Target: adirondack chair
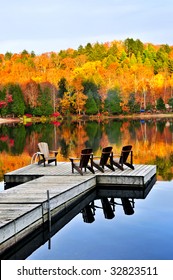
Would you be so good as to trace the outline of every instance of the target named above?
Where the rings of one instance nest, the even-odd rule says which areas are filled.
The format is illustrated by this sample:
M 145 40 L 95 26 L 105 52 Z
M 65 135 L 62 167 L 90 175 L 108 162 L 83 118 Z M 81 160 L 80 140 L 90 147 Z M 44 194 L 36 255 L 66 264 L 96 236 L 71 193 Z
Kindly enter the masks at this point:
M 80 158 L 73 158 L 71 157 L 69 158 L 71 162 L 72 166 L 72 173 L 74 173 L 74 169 L 76 169 L 82 176 L 83 174 L 83 168 L 86 172 L 86 169 L 88 169 L 94 174 L 95 172 L 92 166 L 92 149 L 90 148 L 86 148 L 81 151 L 81 155 Z M 89 165 L 89 161 L 91 161 L 91 165 Z
M 48 144 L 44 142 L 40 142 L 39 144 L 38 142 L 38 147 L 40 152 L 38 153 L 39 157 L 38 165 L 39 163 L 39 165 L 43 163 L 45 167 L 47 161 L 48 164 L 52 162 L 55 162 L 55 165 L 57 165 L 57 159 L 56 157 L 58 153 L 57 151 L 49 151 L 49 149 Z
M 127 145 L 122 147 L 121 153 L 119 157 L 119 161 L 115 161 L 114 158 L 114 156 L 111 160 L 112 164 L 119 168 L 119 169 L 124 170 L 123 165 L 125 165 L 134 170 L 133 161 L 133 156 L 132 145 Z
M 96 168 L 102 172 L 104 172 L 104 168 L 105 166 L 113 171 L 115 170 L 113 166 L 113 158 L 112 147 L 106 147 L 102 149 L 102 152 L 101 157 L 94 156 L 93 159 L 92 165 Z M 99 158 L 99 163 L 97 163 L 97 162 L 93 160 L 96 159 Z

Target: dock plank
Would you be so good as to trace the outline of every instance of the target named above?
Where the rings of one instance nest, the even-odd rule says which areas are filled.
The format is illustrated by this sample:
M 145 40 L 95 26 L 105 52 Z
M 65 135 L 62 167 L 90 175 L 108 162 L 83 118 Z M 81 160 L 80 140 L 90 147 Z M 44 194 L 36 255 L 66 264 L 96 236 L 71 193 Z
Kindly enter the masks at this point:
M 54 197 L 54 196 L 76 188 L 78 186 L 82 185 L 82 183 L 87 183 L 87 177 L 82 177 L 76 178 L 75 176 L 70 179 L 66 180 L 68 178 L 63 176 L 57 178 L 57 176 L 45 176 L 35 180 L 25 183 L 14 188 L 9 189 L 1 193 L 0 194 L 0 203 L 35 203 L 39 203 L 43 202 L 47 200 L 47 190 L 49 190 L 50 198 Z M 94 175 L 89 177 L 90 181 L 93 177 L 93 184 L 92 182 L 93 187 L 96 183 Z
M 5 250 L 6 243 L 11 245 L 11 243 L 7 241 L 12 239 L 14 235 L 18 234 L 18 239 L 20 239 L 20 235 L 23 237 L 26 231 L 28 234 L 28 228 L 32 228 L 32 224 L 41 223 L 44 215 L 44 221 L 48 212 L 47 191 L 49 191 L 50 203 L 50 209 L 52 212 L 59 207 L 66 207 L 66 204 L 83 194 L 96 187 L 105 185 L 114 186 L 119 185 L 127 187 L 130 186 L 143 188 L 148 181 L 156 174 L 156 166 L 152 165 L 135 165 L 134 171 L 127 167 L 122 171 L 116 167 L 114 172 L 106 167 L 104 174 L 95 168 L 95 175 L 88 171 L 82 176 L 76 171 L 72 174 L 70 162 L 58 162 L 57 166 L 50 164 L 45 167 L 37 164 L 33 164 L 5 174 L 4 179 L 5 183 L 19 183 L 16 187 L 5 190 L 0 193 L 0 250 Z

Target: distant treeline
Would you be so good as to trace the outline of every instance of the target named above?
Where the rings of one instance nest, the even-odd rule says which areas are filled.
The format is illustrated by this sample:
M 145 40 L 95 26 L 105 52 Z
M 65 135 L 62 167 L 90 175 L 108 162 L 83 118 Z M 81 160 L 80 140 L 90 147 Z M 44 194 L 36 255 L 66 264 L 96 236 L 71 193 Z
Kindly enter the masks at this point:
M 69 114 L 81 114 L 92 115 L 104 113 L 105 114 L 123 114 L 138 112 L 148 110 L 153 111 L 157 110 L 162 111 L 168 110 L 171 111 L 173 107 L 173 46 L 166 45 L 154 45 L 150 43 L 144 44 L 138 39 L 127 38 L 125 41 L 115 41 L 107 43 L 96 43 L 92 45 L 89 43 L 85 46 L 81 46 L 76 50 L 72 49 L 62 50 L 59 52 L 51 52 L 38 55 L 33 52 L 29 53 L 25 50 L 19 54 L 13 54 L 8 52 L 4 55 L 0 53 L 0 115 L 3 116 L 11 115 L 16 116 L 23 115 L 27 113 L 38 116 L 47 116 L 55 112 L 59 112 L 64 115 Z

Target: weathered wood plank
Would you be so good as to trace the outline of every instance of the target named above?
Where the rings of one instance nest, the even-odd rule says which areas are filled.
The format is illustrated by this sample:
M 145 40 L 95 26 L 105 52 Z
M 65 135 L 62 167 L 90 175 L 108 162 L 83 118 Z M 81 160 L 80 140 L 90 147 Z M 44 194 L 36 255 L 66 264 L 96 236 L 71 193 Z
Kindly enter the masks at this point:
M 50 202 L 50 209 L 53 213 L 57 207 L 65 207 L 71 201 L 83 194 L 94 188 L 105 185 L 114 186 L 119 185 L 123 186 L 144 187 L 147 182 L 156 174 L 156 166 L 152 165 L 135 165 L 134 171 L 127 167 L 122 171 L 117 168 L 113 172 L 106 167 L 104 174 L 97 170 L 95 170 L 95 174 L 93 174 L 88 171 L 82 176 L 76 172 L 72 174 L 71 169 L 71 165 L 68 161 L 61 163 L 57 163 L 57 167 L 53 164 L 47 165 L 46 167 L 33 164 L 19 169 L 9 173 L 5 174 L 4 179 L 5 183 L 19 183 L 24 182 L 24 183 L 13 188 L 0 192 L 0 242 L 3 243 L 3 248 L 5 248 L 4 244 L 8 239 L 12 240 L 15 235 L 22 232 L 22 236 L 26 232 L 47 219 L 47 190 L 49 190 Z M 110 189 L 108 193 L 112 193 Z M 0 249 L 2 248 L 0 243 Z
M 85 189 L 89 189 L 90 187 L 94 187 L 96 184 L 96 180 L 95 176 L 90 176 L 88 179 L 80 176 L 78 179 L 75 177 L 71 178 L 71 180 L 65 176 L 66 177 L 62 176 L 57 178 L 57 176 L 45 176 L 38 179 L 25 183 L 14 188 L 9 189 L 5 191 L 0 194 L 0 203 L 39 203 L 43 202 L 47 200 L 47 190 L 49 190 L 50 196 L 50 198 L 66 192 L 71 190 L 75 196 L 77 188 L 80 188 L 80 192 L 85 191 Z M 67 178 L 67 183 L 66 181 Z

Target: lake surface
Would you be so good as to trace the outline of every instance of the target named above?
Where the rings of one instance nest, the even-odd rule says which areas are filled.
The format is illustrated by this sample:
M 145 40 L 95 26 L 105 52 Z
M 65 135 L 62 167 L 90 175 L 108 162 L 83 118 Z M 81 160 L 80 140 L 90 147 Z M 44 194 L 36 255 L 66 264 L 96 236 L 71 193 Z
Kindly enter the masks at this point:
M 116 198 L 115 215 L 112 219 L 106 219 L 102 207 L 100 200 L 95 200 L 94 202 L 96 206 L 100 206 L 102 208 L 96 208 L 93 223 L 86 222 L 85 223 L 81 212 L 75 217 L 56 234 L 51 239 L 51 249 L 48 249 L 48 242 L 43 245 L 26 259 L 33 260 L 45 259 L 49 260 L 53 259 L 58 260 L 79 260 L 83 259 L 90 260 L 108 259 L 123 260 L 166 260 L 173 259 L 173 182 L 157 182 L 145 199 L 138 199 L 134 200 L 135 204 L 134 210 L 134 214 L 130 215 L 126 215 L 121 204 L 122 202 L 120 198 Z
M 51 150 L 58 150 L 58 161 L 69 161 L 69 157 L 72 156 L 79 157 L 82 149 L 86 147 L 92 147 L 95 156 L 101 155 L 101 149 L 106 146 L 112 146 L 114 153 L 119 154 L 123 145 L 131 144 L 133 147 L 134 159 L 134 163 L 145 164 L 156 164 L 158 168 L 158 179 L 168 181 L 173 178 L 173 118 L 168 119 L 133 120 L 107 120 L 103 122 L 98 121 L 68 122 L 58 123 L 57 125 L 51 124 L 33 124 L 29 126 L 25 126 L 21 124 L 4 125 L 0 125 L 0 181 L 3 181 L 3 174 L 26 165 L 30 164 L 32 155 L 38 150 L 37 143 L 43 141 L 48 143 Z
M 128 144 L 132 144 L 134 155 L 134 163 L 149 164 L 153 164 L 157 165 L 157 181 L 148 194 L 145 199 L 134 199 L 134 213 L 130 215 L 125 214 L 121 198 L 115 198 L 114 210 L 112 219 L 105 218 L 105 214 L 103 211 L 103 202 L 99 199 L 95 198 L 94 202 L 90 201 L 89 206 L 94 205 L 94 221 L 89 223 L 83 215 L 86 211 L 85 206 L 83 211 L 75 214 L 72 220 L 60 228 L 55 229 L 55 233 L 50 240 L 41 245 L 32 252 L 26 248 L 25 259 L 127 259 L 173 259 L 173 158 L 173 119 L 152 119 L 148 120 L 108 120 L 104 122 L 95 121 L 83 122 L 73 122 L 57 124 L 33 124 L 30 126 L 24 126 L 20 124 L 6 125 L 0 125 L 0 180 L 3 181 L 3 173 L 22 167 L 30 163 L 32 155 L 37 151 L 37 146 L 38 142 L 44 141 L 48 143 L 51 150 L 58 149 L 58 161 L 68 161 L 70 156 L 79 156 L 82 148 L 88 147 L 92 147 L 95 155 L 100 155 L 102 148 L 111 144 L 115 153 L 120 151 L 122 146 Z M 0 192 L 4 189 L 3 182 L 0 182 Z M 108 198 L 108 203 L 112 199 Z

